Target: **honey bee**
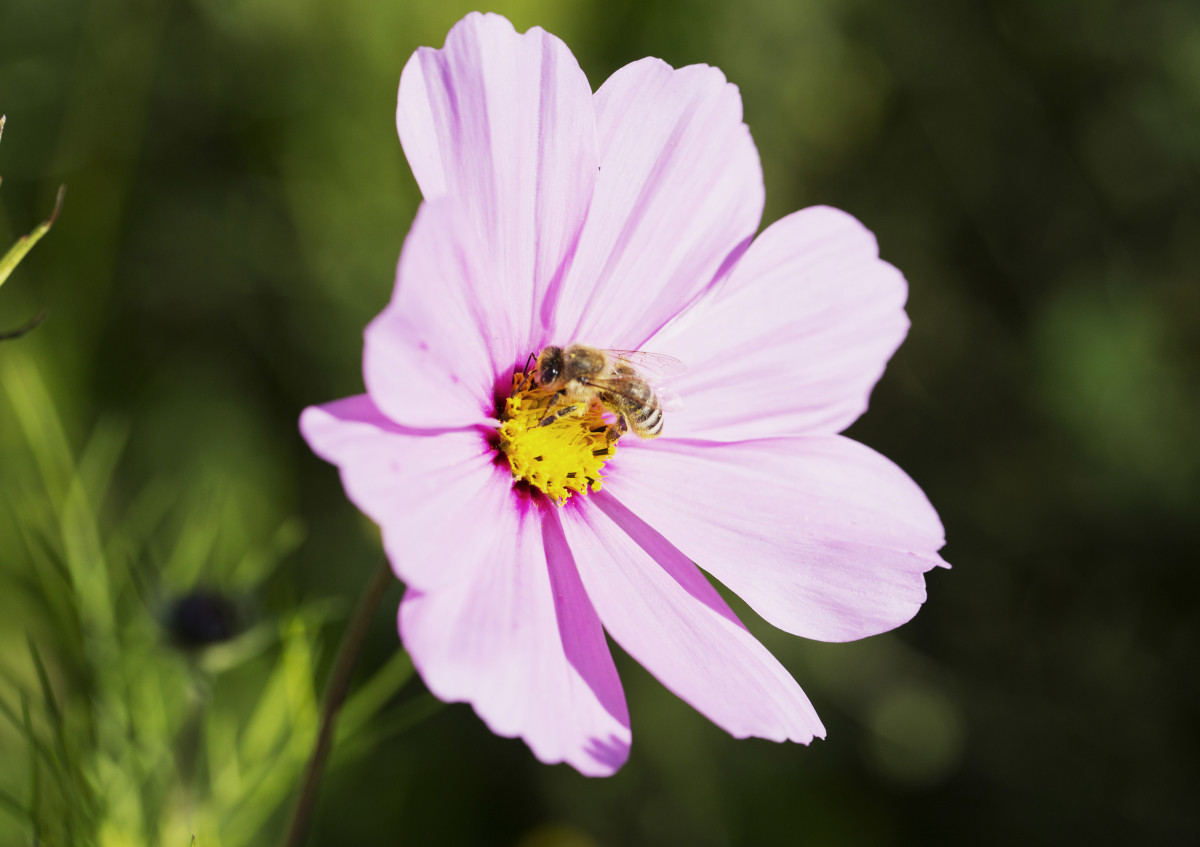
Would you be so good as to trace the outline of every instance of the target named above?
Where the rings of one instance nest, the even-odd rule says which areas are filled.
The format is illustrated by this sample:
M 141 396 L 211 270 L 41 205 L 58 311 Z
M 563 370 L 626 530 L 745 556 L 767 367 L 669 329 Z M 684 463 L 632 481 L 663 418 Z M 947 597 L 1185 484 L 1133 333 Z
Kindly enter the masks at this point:
M 564 347 L 550 346 L 543 349 L 536 361 L 533 377 L 542 388 L 556 392 L 540 425 L 545 426 L 567 415 L 582 414 L 595 399 L 617 419 L 608 438 L 615 440 L 628 431 L 644 439 L 653 439 L 663 432 L 663 403 L 651 380 L 683 372 L 683 364 L 672 357 L 638 351 L 605 350 L 577 344 Z

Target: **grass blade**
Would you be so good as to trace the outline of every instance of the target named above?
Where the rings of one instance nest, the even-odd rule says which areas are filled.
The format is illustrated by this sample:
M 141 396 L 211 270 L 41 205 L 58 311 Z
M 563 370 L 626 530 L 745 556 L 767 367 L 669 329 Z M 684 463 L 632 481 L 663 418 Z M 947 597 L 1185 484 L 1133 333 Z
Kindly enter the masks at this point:
M 54 207 L 50 216 L 27 235 L 21 237 L 0 260 L 0 287 L 8 277 L 33 246 L 48 232 L 56 220 L 61 210 L 65 196 L 66 186 L 59 187 Z
M 348 699 L 339 714 L 335 747 L 354 735 L 377 713 L 381 710 L 412 677 L 414 673 L 413 663 L 405 651 L 396 651 L 388 661 Z
M 40 775 L 40 768 L 36 737 L 34 731 L 27 697 L 23 693 L 21 697 L 22 714 L 24 726 L 27 737 L 30 741 L 30 798 L 28 806 L 28 816 L 33 829 L 32 840 L 35 844 L 40 842 L 40 830 L 37 813 L 41 806 Z

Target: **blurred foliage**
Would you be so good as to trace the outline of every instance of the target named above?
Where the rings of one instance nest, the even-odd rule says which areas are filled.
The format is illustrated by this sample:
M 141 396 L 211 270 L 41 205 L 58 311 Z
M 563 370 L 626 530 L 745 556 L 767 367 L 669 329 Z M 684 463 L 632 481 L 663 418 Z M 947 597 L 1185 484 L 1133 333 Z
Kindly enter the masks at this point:
M 730 739 L 622 660 L 636 738 L 630 765 L 606 782 L 537 764 L 519 742 L 492 737 L 466 706 L 456 706 L 399 738 L 423 707 L 391 696 L 405 675 L 391 619 L 377 620 L 362 665 L 395 680 L 361 688 L 355 766 L 328 773 L 312 844 L 577 845 L 1172 843 L 1197 841 L 1200 687 L 1196 675 L 1200 467 L 1200 6 L 1189 0 L 991 0 L 967 4 L 936 0 L 607 0 L 512 0 L 494 5 L 521 29 L 539 24 L 567 40 L 594 84 L 642 55 L 718 65 L 740 88 L 766 173 L 768 222 L 804 204 L 830 203 L 860 216 L 910 281 L 911 333 L 851 434 L 895 459 L 924 487 L 946 522 L 953 571 L 931 575 L 927 608 L 898 634 L 849 645 L 805 644 L 740 613 L 808 690 L 830 733 L 810 749 Z M 34 228 L 61 182 L 71 185 L 69 211 L 0 291 L 0 315 L 52 314 L 39 331 L 0 346 L 0 664 L 15 684 L 0 690 L 0 843 L 29 844 L 31 807 L 49 844 L 53 826 L 85 828 L 101 816 L 148 843 L 262 843 L 274 831 L 310 721 L 329 597 L 353 597 L 376 563 L 378 539 L 295 432 L 302 406 L 361 391 L 359 332 L 388 299 L 396 257 L 419 198 L 393 133 L 398 72 L 417 45 L 437 45 L 469 5 L 395 0 L 9 0 L 0 6 L 0 112 L 6 113 L 0 245 Z M 247 654 L 218 669 L 167 648 L 154 625 L 164 603 L 199 585 L 230 593 L 245 605 Z M 252 775 L 268 759 L 286 764 L 257 784 Z M 302 547 L 292 528 L 297 514 L 309 528 Z M 27 633 L 46 667 L 40 681 Z
M 49 218 L 34 228 L 29 234 L 21 236 L 0 258 L 0 286 L 4 283 L 32 247 L 48 232 L 61 209 L 65 189 L 60 188 L 54 208 Z M 19 338 L 40 324 L 44 317 L 43 313 L 24 325 L 15 329 L 0 331 L 0 341 Z M 5 115 L 0 114 L 0 139 L 2 137 L 6 119 Z
M 4 497 L 18 547 L 5 557 L 7 643 L 24 628 L 26 651 L 0 668 L 0 732 L 12 763 L 23 740 L 27 772 L 8 767 L 0 778 L 0 798 L 29 843 L 116 846 L 183 844 L 194 835 L 204 844 L 234 846 L 260 843 L 263 827 L 290 796 L 316 736 L 318 706 L 313 687 L 317 664 L 317 637 L 330 605 L 310 603 L 241 628 L 239 606 L 251 607 L 252 593 L 304 537 L 297 520 L 286 520 L 267 540 L 251 540 L 236 495 L 217 486 L 172 496 L 159 485 L 140 491 L 118 512 L 111 502 L 111 482 L 130 431 L 118 418 L 102 418 L 75 460 L 37 367 L 21 350 L 0 359 L 0 377 L 24 441 L 24 457 L 6 465 Z M 402 653 L 347 703 L 342 734 L 350 743 L 412 673 Z M 220 539 L 236 540 L 239 553 L 220 555 Z M 207 583 L 222 587 L 197 590 L 188 587 Z M 211 630 L 215 610 L 220 628 Z

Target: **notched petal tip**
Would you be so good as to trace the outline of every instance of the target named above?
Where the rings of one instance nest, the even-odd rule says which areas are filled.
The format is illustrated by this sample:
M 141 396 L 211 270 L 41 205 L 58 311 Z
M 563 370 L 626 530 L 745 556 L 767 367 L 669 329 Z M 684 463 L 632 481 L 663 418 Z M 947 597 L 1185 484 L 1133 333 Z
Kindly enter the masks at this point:
M 401 637 L 428 687 L 440 700 L 468 702 L 495 735 L 522 738 L 541 762 L 565 762 L 589 777 L 611 775 L 626 760 L 631 739 L 630 724 L 622 690 L 600 623 L 584 589 L 553 512 L 516 508 L 512 502 L 494 518 L 486 543 L 471 549 L 471 563 L 461 571 L 464 577 L 427 590 L 410 588 L 400 605 L 399 622 Z M 478 509 L 466 509 L 473 519 Z
M 791 675 L 747 629 L 691 561 L 607 491 L 585 498 L 563 516 L 563 526 L 579 561 L 582 579 L 605 627 L 612 638 L 668 688 L 734 737 L 757 737 L 777 741 L 791 740 L 806 744 L 823 729 L 813 707 Z
M 777 220 L 755 239 L 723 282 L 646 345 L 689 362 L 689 374 L 671 386 L 686 399 L 686 409 L 671 422 L 673 435 L 731 442 L 764 437 L 838 433 L 866 411 L 870 393 L 911 325 L 904 309 L 908 288 L 902 273 L 879 257 L 876 237 L 853 216 L 831 207 L 810 207 Z M 724 343 L 715 346 L 710 339 L 720 336 Z
M 406 156 L 426 201 L 446 196 L 459 202 L 465 227 L 472 232 L 492 296 L 500 307 L 488 310 L 494 319 L 511 325 L 523 347 L 545 331 L 590 208 L 598 171 L 596 117 L 591 87 L 573 55 L 561 40 L 537 27 L 519 35 L 503 16 L 472 14 L 453 27 L 442 49 L 418 51 L 403 71 L 397 101 L 397 126 Z
M 623 717 L 623 722 L 611 723 L 606 731 L 582 734 L 567 727 L 572 719 L 588 712 L 591 704 L 581 704 L 579 709 L 565 708 L 537 713 L 544 699 L 522 689 L 518 674 L 512 674 L 512 663 L 501 657 L 489 661 L 468 681 L 445 669 L 446 657 L 431 654 L 417 646 L 410 654 L 416 670 L 431 693 L 443 702 L 467 704 L 493 735 L 521 741 L 540 762 L 546 765 L 568 765 L 584 776 L 599 778 L 611 776 L 618 772 L 628 760 L 633 742 L 627 713 Z M 406 623 L 403 603 L 397 615 L 397 628 L 403 644 L 417 644 L 428 635 L 428 626 L 416 619 Z M 509 674 L 506 684 L 513 688 L 509 696 L 502 695 L 486 678 L 497 670 L 497 664 L 505 665 L 499 670 Z M 421 591 L 409 588 L 404 601 L 421 597 Z M 527 697 L 526 708 L 521 708 L 514 700 Z M 452 661 L 464 661 L 462 652 Z
M 324 460 L 336 464 L 341 453 L 341 446 L 356 433 L 356 424 L 378 430 L 384 430 L 393 425 L 378 409 L 366 394 L 343 398 L 323 404 L 306 407 L 300 415 L 298 422 L 300 433 L 314 453 Z
M 763 619 L 793 634 L 829 642 L 849 641 L 889 630 L 913 618 L 926 598 L 924 573 L 941 564 L 942 528 L 936 513 L 919 487 L 891 461 L 862 445 L 840 436 L 752 440 L 737 443 L 662 441 L 652 450 L 628 451 L 606 488 L 683 552 L 746 601 Z M 688 492 L 687 501 L 674 496 L 680 489 Z
M 556 334 L 566 338 L 604 338 L 606 346 L 636 348 L 673 317 L 718 273 L 725 261 L 758 227 L 764 202 L 761 162 L 744 121 L 740 95 L 717 68 L 697 64 L 677 70 L 659 59 L 642 59 L 617 70 L 594 95 L 601 171 L 576 254 L 554 316 Z

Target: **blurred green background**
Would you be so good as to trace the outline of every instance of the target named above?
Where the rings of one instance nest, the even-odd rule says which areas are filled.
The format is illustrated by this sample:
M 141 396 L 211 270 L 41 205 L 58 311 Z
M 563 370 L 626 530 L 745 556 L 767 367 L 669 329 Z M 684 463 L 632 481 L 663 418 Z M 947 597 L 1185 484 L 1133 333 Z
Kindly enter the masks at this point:
M 630 764 L 608 781 L 538 764 L 521 742 L 493 737 L 463 704 L 436 709 L 395 656 L 395 585 L 373 625 L 358 673 L 377 682 L 356 735 L 336 755 L 318 804 L 310 844 L 606 845 L 1197 843 L 1200 784 L 1200 556 L 1200 5 L 1192 2 L 873 0 L 613 0 L 497 2 L 520 30 L 539 24 L 568 42 L 593 84 L 640 56 L 716 64 L 740 87 L 768 185 L 765 222 L 817 202 L 848 209 L 877 233 L 883 255 L 908 275 L 913 329 L 851 434 L 894 459 L 922 485 L 946 523 L 951 571 L 931 574 L 927 607 L 898 633 L 850 645 L 811 644 L 777 632 L 735 606 L 809 692 L 830 733 L 810 748 L 729 739 L 629 661 L 621 661 L 636 737 Z M 335 646 L 352 602 L 379 560 L 375 532 L 344 498 L 334 470 L 311 455 L 296 433 L 302 407 L 360 391 L 360 330 L 388 300 L 399 249 L 419 198 L 393 130 L 398 72 L 417 45 L 438 45 L 469 4 L 399 0 L 6 0 L 0 6 L 0 111 L 9 117 L 0 148 L 0 249 L 46 217 L 60 182 L 69 189 L 59 222 L 0 290 L 0 332 L 48 309 L 47 323 L 0 351 L 0 843 L 210 844 L 277 844 Z M 229 597 L 239 638 L 207 651 L 178 651 L 160 629 L 175 599 L 197 585 Z

